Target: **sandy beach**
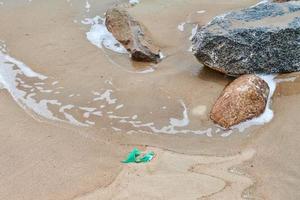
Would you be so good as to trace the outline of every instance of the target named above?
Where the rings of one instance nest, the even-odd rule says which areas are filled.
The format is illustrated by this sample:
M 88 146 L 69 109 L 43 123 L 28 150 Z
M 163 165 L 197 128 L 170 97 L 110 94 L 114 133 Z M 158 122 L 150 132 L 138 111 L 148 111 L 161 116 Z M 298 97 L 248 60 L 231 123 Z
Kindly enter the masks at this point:
M 216 16 L 232 10 L 249 7 L 259 2 L 254 0 L 209 1 L 205 0 L 142 0 L 134 7 L 124 0 L 88 0 L 50 1 L 2 0 L 0 6 L 0 79 L 7 71 L 1 69 L 11 69 L 13 79 L 7 79 L 10 89 L 0 89 L 0 199 L 7 200 L 121 200 L 129 199 L 138 200 L 190 200 L 203 199 L 233 200 L 237 199 L 292 200 L 300 200 L 300 154 L 298 150 L 300 123 L 299 115 L 300 85 L 299 73 L 294 73 L 276 76 L 278 84 L 272 100 L 273 120 L 266 124 L 248 128 L 242 132 L 238 130 L 226 131 L 219 129 L 209 118 L 209 111 L 222 89 L 233 79 L 205 67 L 197 61 L 189 50 L 191 44 L 189 40 L 193 28 L 206 24 Z M 127 54 L 118 54 L 103 47 L 99 48 L 88 40 L 87 35 L 95 24 L 90 23 L 96 16 L 103 17 L 106 10 L 117 3 L 125 7 L 131 15 L 140 21 L 150 30 L 153 37 L 161 47 L 165 58 L 158 65 L 134 62 L 130 60 Z M 145 151 L 154 151 L 156 155 L 151 162 L 144 164 L 126 164 L 120 163 L 135 146 Z M 10 55 L 10 61 L 2 59 L 3 55 Z

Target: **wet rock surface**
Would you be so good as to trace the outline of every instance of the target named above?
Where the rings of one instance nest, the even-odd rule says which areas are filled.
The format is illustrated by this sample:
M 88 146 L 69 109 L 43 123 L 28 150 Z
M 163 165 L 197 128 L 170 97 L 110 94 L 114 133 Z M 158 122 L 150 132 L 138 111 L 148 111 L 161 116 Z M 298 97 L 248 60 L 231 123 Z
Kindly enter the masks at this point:
M 298 0 L 273 0 L 273 2 L 278 3 L 282 3 L 292 1 L 300 1 Z
M 133 60 L 138 61 L 148 62 L 152 62 L 156 63 L 160 61 L 160 49 L 154 43 L 151 38 L 148 30 L 131 16 L 130 16 L 128 12 L 120 8 L 114 8 L 107 10 L 106 15 L 106 27 L 113 35 L 130 53 Z
M 268 84 L 264 80 L 259 77 L 255 75 L 243 75 L 235 80 L 225 88 L 213 107 L 210 114 L 210 118 L 217 124 L 224 128 L 229 128 L 242 122 L 257 117 L 264 112 L 267 102 L 268 97 L 270 90 Z
M 208 67 L 229 75 L 235 76 L 252 73 L 268 73 L 291 72 L 300 71 L 300 1 L 292 1 L 285 3 L 262 3 L 249 8 L 238 11 L 234 11 L 215 18 L 206 26 L 198 29 L 193 39 L 193 51 L 198 60 Z

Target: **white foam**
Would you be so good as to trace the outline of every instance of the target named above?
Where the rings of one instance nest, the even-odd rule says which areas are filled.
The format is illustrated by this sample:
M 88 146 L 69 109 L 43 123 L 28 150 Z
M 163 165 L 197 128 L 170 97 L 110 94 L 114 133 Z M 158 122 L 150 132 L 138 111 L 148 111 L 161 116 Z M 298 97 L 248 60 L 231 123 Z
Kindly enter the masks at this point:
M 183 129 L 183 128 L 188 126 L 190 122 L 188 114 L 188 110 L 184 102 L 181 99 L 180 103 L 183 108 L 182 114 L 182 118 L 170 118 L 169 120 L 169 124 L 160 128 L 156 127 L 154 122 L 144 123 L 143 123 L 139 120 L 137 115 L 132 116 L 131 118 L 127 116 L 123 116 L 109 115 L 109 118 L 114 119 L 120 119 L 119 122 L 122 123 L 128 123 L 132 125 L 133 127 L 138 128 L 139 131 L 141 131 L 140 128 L 147 128 L 151 131 L 155 133 L 176 134 L 186 134 L 188 133 L 193 134 L 197 134 L 201 135 L 206 134 L 204 135 L 210 136 L 212 131 L 211 127 L 206 130 L 195 130 Z
M 86 1 L 85 8 L 86 8 L 86 12 L 89 12 L 90 10 L 91 5 L 90 5 L 89 1 Z
M 198 25 L 194 25 L 193 29 L 192 30 L 191 35 L 189 39 L 192 40 L 192 39 L 195 35 L 197 33 Z
M 43 82 L 38 82 L 34 83 L 34 85 L 45 85 L 45 83 Z
M 194 25 L 193 30 L 192 28 L 191 36 L 189 38 L 190 42 L 196 34 L 197 33 L 198 25 Z M 188 50 L 190 52 L 192 52 L 192 46 L 190 46 Z
M 121 104 L 117 106 L 116 105 L 115 110 L 118 110 L 124 107 L 124 104 Z
M 7 60 L 9 62 L 14 64 L 18 66 L 22 72 L 23 73 L 28 77 L 36 77 L 42 80 L 47 79 L 47 77 L 41 74 L 35 72 L 28 67 L 22 62 L 17 60 L 6 54 L 2 54 L 2 56 L 0 53 L 0 57 L 3 56 L 3 59 Z
M 250 120 L 243 122 L 237 125 L 232 127 L 232 129 L 237 129 L 241 132 L 243 132 L 245 129 L 255 125 L 263 125 L 271 121 L 274 115 L 273 111 L 271 108 L 272 101 L 272 97 L 275 91 L 276 87 L 276 83 L 275 79 L 276 75 L 257 75 L 261 78 L 268 84 L 270 90 L 266 106 L 265 111 L 259 116 Z
M 135 72 L 138 73 L 143 74 L 147 73 L 151 73 L 155 71 L 155 69 L 151 67 L 150 68 L 140 71 Z
M 70 110 L 76 106 L 69 104 L 61 107 L 60 106 L 59 112 L 63 113 L 65 117 L 67 120 L 68 121 L 72 124 L 79 126 L 88 126 L 87 124 L 83 123 L 82 123 L 77 120 L 70 114 L 65 111 L 66 110 Z
M 96 112 L 92 112 L 91 114 L 97 116 L 103 116 L 101 111 L 94 111 Z
M 121 129 L 115 127 L 111 127 L 113 130 L 117 132 L 122 131 Z
M 166 57 L 161 51 L 159 51 L 159 55 L 160 59 L 162 59 Z
M 95 122 L 87 120 L 84 122 L 90 125 L 95 125 Z
M 59 83 L 58 81 L 54 81 L 53 83 L 52 81 L 52 85 L 55 85 Z
M 212 22 L 217 21 L 221 21 L 222 20 L 232 12 L 228 12 L 226 13 L 225 13 L 221 15 L 219 15 L 213 18 L 206 26 L 212 25 L 211 24 Z
M 221 134 L 221 137 L 228 137 L 229 136 L 234 132 L 231 130 L 227 131 L 226 131 Z
M 100 96 L 94 98 L 93 100 L 95 101 L 104 100 L 109 104 L 114 104 L 118 101 L 117 100 L 116 98 L 112 98 L 111 96 L 113 92 L 113 90 L 109 89 L 108 89 L 101 94 L 100 95 Z
M 53 99 L 45 99 L 37 100 L 33 98 L 37 95 L 34 91 L 36 90 L 40 92 L 46 93 L 50 93 L 53 91 L 36 85 L 44 85 L 43 79 L 44 80 L 48 78 L 40 73 L 35 72 L 22 62 L 17 60 L 13 58 L 7 54 L 5 54 L 0 51 L 0 83 L 11 95 L 18 104 L 33 117 L 38 120 L 41 120 L 35 116 L 37 115 L 51 120 L 60 121 L 65 121 L 75 125 L 86 126 L 86 125 L 77 121 L 74 117 L 69 114 L 64 112 L 64 109 L 70 109 L 69 105 L 64 107 L 63 104 L 57 100 Z M 52 105 L 60 107 L 60 111 L 64 113 L 66 119 L 61 119 L 55 116 L 50 110 L 48 105 Z M 27 84 L 22 78 L 31 79 L 35 88 Z M 29 93 L 18 88 L 32 88 Z M 33 115 L 34 112 L 36 115 Z
M 7 49 L 5 48 L 7 48 L 5 43 L 3 42 L 5 41 L 0 40 L 0 51 L 4 53 L 8 52 L 7 51 Z
M 188 125 L 189 123 L 189 118 L 187 113 L 187 109 L 183 101 L 181 101 L 181 105 L 182 105 L 184 109 L 183 112 L 183 117 L 182 119 L 170 118 L 170 124 L 174 127 L 184 127 Z
M 34 72 L 31 70 L 21 62 L 11 58 L 10 56 L 0 53 L 0 82 L 4 88 L 8 90 L 11 95 L 20 106 L 25 109 L 28 108 L 40 115 L 49 119 L 56 120 L 60 120 L 53 116 L 52 112 L 50 112 L 48 108 L 48 104 L 53 104 L 60 105 L 60 103 L 55 100 L 42 100 L 38 102 L 34 99 L 33 100 L 34 93 L 27 95 L 27 93 L 17 88 L 18 83 L 16 77 L 19 75 L 24 75 L 28 77 L 40 79 L 44 79 L 46 77 Z M 13 61 L 14 63 L 10 62 Z
M 182 32 L 184 31 L 184 27 L 186 23 L 185 22 L 181 22 L 183 23 L 180 23 L 177 27 L 178 30 Z
M 103 46 L 106 48 L 118 53 L 124 54 L 128 52 L 127 51 L 122 45 L 122 44 L 117 41 L 114 37 L 107 29 L 105 25 L 105 19 L 100 17 L 101 16 L 97 16 L 93 18 L 87 18 L 81 22 L 84 24 L 88 24 L 91 25 L 90 29 L 86 34 L 87 38 L 91 43 L 100 48 L 103 48 Z
M 206 10 L 201 10 L 197 11 L 197 14 L 202 14 L 206 12 Z
M 135 5 L 141 2 L 139 1 L 141 0 L 129 0 L 129 2 L 131 5 Z
M 79 107 L 79 109 L 89 112 L 92 112 L 96 110 L 96 108 L 90 107 Z
M 97 109 L 96 108 L 88 107 L 79 107 L 79 109 L 85 111 L 83 114 L 84 119 L 85 118 L 89 118 L 91 114 L 92 115 Z
M 261 1 L 254 5 L 249 8 L 251 8 L 255 7 L 261 4 L 264 4 L 270 2 L 270 0 L 261 0 Z

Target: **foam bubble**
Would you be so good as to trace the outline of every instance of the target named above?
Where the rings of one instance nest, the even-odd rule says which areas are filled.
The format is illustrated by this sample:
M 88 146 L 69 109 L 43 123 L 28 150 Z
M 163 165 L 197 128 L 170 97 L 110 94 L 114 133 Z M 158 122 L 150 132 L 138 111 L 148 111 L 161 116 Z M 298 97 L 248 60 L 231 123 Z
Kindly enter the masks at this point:
M 85 8 L 86 8 L 86 12 L 89 12 L 90 10 L 91 5 L 90 5 L 89 1 L 86 1 Z
M 180 23 L 177 27 L 178 30 L 182 32 L 184 31 L 184 27 L 186 23 L 185 22 L 181 22 L 183 23 Z
M 117 99 L 112 97 L 113 90 L 109 89 L 103 92 L 103 93 L 98 95 L 98 96 L 93 99 L 95 101 L 104 100 L 109 104 L 115 104 L 117 101 Z
M 232 127 L 234 130 L 235 128 L 237 129 L 241 132 L 250 127 L 250 126 L 259 125 L 263 125 L 269 122 L 273 119 L 274 114 L 272 109 L 271 108 L 272 101 L 272 97 L 275 91 L 276 87 L 276 83 L 275 79 L 276 75 L 257 75 L 261 78 L 268 84 L 270 90 L 269 95 L 267 101 L 266 107 L 264 112 L 259 116 L 250 120 L 243 122 L 237 125 Z
M 84 24 L 88 24 L 92 26 L 91 27 L 90 29 L 86 34 L 87 38 L 91 43 L 100 48 L 103 48 L 103 46 L 106 48 L 118 53 L 124 54 L 128 52 L 127 51 L 123 46 L 122 44 L 117 41 L 114 37 L 107 29 L 105 25 L 105 19 L 100 17 L 101 16 L 97 16 L 93 18 L 87 18 L 81 22 Z
M 129 2 L 131 5 L 135 5 L 141 2 L 139 1 L 141 0 L 129 0 Z
M 202 14 L 206 12 L 206 10 L 201 10 L 197 11 L 197 14 Z

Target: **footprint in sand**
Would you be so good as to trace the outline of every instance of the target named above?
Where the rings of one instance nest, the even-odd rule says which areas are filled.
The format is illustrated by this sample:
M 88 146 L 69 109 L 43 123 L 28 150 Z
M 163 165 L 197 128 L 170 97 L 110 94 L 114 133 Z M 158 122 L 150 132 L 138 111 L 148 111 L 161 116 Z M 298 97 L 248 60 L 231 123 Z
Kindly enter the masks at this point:
M 107 200 L 123 200 L 127 199 L 134 200 L 183 200 L 216 199 L 229 200 L 242 199 L 242 194 L 244 190 L 255 183 L 245 175 L 233 173 L 232 167 L 240 164 L 252 158 L 255 154 L 255 150 L 247 150 L 238 155 L 226 157 L 202 156 L 193 156 L 175 153 L 154 148 L 147 148 L 156 152 L 156 157 L 151 163 L 145 164 L 134 164 L 126 165 L 122 171 L 114 181 L 114 182 L 105 188 L 101 188 L 82 197 L 77 198 L 77 200 L 96 200 L 100 199 Z

